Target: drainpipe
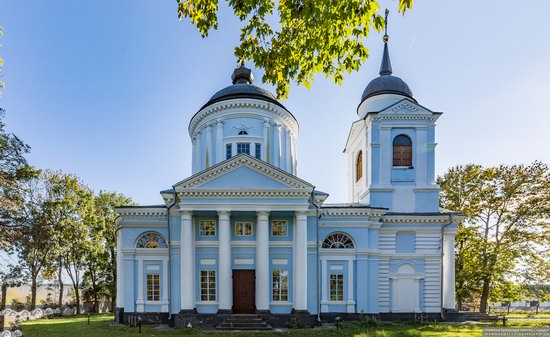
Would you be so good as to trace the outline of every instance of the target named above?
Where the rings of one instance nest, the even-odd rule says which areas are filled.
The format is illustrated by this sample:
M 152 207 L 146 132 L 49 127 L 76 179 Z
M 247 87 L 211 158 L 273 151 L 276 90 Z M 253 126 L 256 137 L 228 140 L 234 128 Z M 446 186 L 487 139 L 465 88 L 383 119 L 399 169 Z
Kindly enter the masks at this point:
M 172 311 L 171 309 L 172 305 L 171 290 L 171 268 L 172 270 L 171 261 L 171 251 L 172 245 L 171 238 L 170 215 L 170 211 L 172 207 L 176 205 L 177 200 L 177 193 L 173 187 L 174 200 L 172 204 L 167 208 L 167 213 L 168 235 L 167 234 L 168 241 L 168 262 L 167 267 L 168 265 L 167 271 L 168 283 L 167 281 L 168 287 L 167 291 L 168 293 L 168 299 L 169 303 L 168 305 L 169 315 L 168 320 L 170 321 L 172 315 Z
M 315 187 L 314 187 L 311 194 L 312 196 L 312 204 L 316 209 L 316 265 L 316 272 L 317 278 L 316 277 L 317 300 L 317 317 L 318 321 L 321 321 L 321 315 L 320 294 L 320 278 L 319 255 L 319 244 L 318 240 L 319 236 L 319 229 L 320 209 L 315 203 L 314 195 Z
M 440 314 L 442 319 L 444 319 L 443 300 L 443 288 L 444 266 L 444 251 L 443 247 L 444 235 L 444 229 L 451 225 L 452 223 L 452 215 L 448 214 L 449 219 L 447 224 L 443 225 L 441 228 L 441 236 L 440 245 L 441 255 L 440 286 Z

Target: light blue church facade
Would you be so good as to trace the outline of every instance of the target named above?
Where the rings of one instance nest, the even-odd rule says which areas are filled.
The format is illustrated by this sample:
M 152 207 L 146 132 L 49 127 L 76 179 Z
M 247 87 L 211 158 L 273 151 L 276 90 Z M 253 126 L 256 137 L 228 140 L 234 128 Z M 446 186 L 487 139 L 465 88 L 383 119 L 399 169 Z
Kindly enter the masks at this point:
M 298 178 L 296 142 L 299 130 L 298 121 L 270 92 L 252 84 L 252 71 L 242 65 L 233 71 L 232 84 L 216 93 L 191 119 L 188 129 L 192 144 L 192 175 L 160 193 L 164 202 L 159 206 L 118 207 L 117 258 L 117 320 L 122 322 L 138 316 L 149 322 L 169 320 L 177 326 L 219 324 L 232 314 L 256 314 L 273 326 L 288 325 L 292 317 L 305 325 L 317 320 L 366 314 L 389 319 L 424 314 L 438 319 L 454 309 L 454 238 L 462 215 L 438 208 L 439 187 L 435 183 L 435 124 L 441 113 L 432 111 L 419 104 L 405 82 L 393 76 L 386 42 L 379 76 L 368 84 L 357 107 L 358 120 L 352 124 L 345 147 L 348 164 L 349 203 L 332 204 L 327 201 L 328 194 L 317 190 L 313 184 Z M 336 173 L 326 172 L 327 180 Z

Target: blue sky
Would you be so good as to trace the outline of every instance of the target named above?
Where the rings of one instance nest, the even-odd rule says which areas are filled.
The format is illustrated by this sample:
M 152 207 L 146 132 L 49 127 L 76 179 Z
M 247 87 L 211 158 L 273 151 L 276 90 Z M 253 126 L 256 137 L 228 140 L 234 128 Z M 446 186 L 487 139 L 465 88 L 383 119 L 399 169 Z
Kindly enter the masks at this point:
M 72 0 L 36 1 L 0 0 L 0 23 L 5 31 L 0 51 L 6 62 L 3 73 L 6 84 L 0 104 L 5 109 L 8 128 L 33 147 L 29 159 L 33 165 L 77 174 L 94 190 L 106 189 L 122 192 L 142 204 L 160 204 L 159 192 L 191 174 L 191 156 L 187 124 L 192 116 L 213 93 L 230 83 L 230 75 L 236 63 L 232 49 L 238 42 L 239 23 L 226 9 L 221 13 L 219 29 L 204 40 L 189 22 L 177 20 L 176 1 L 116 0 L 76 1 Z M 496 1 L 432 1 L 416 1 L 414 10 L 403 17 L 395 13 L 397 2 L 381 2 L 390 8 L 390 51 L 394 73 L 408 83 L 419 103 L 433 110 L 444 112 L 437 126 L 436 170 L 439 174 L 455 164 L 476 163 L 493 166 L 502 163 L 529 163 L 539 159 L 550 164 L 550 26 L 547 15 L 550 11 L 550 1 L 542 0 L 519 3 Z M 356 108 L 364 88 L 377 74 L 383 45 L 380 34 L 369 37 L 370 58 L 359 72 L 347 76 L 340 87 L 319 76 L 310 91 L 294 86 L 284 104 L 298 119 L 301 127 L 298 143 L 298 175 L 331 195 L 329 202 L 347 202 L 346 157 L 342 152 L 351 123 L 356 119 Z M 258 85 L 262 72 L 254 69 Z

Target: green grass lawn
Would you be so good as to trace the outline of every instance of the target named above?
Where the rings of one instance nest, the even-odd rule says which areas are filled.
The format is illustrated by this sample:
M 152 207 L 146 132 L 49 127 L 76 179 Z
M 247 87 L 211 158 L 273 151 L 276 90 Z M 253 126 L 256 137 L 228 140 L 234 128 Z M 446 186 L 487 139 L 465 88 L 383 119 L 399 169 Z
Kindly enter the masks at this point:
M 24 322 L 22 329 L 24 337 L 41 337 L 45 336 L 68 337 L 114 337 L 137 336 L 195 336 L 207 334 L 213 337 L 218 336 L 224 336 L 235 334 L 226 332 L 220 333 L 207 333 L 194 329 L 174 329 L 156 330 L 149 326 L 144 326 L 142 334 L 138 334 L 138 328 L 114 325 L 112 316 L 102 315 L 91 317 L 90 325 L 87 324 L 87 317 L 46 319 Z M 343 322 L 343 328 L 339 331 L 330 329 L 300 330 L 292 330 L 283 334 L 299 337 L 308 336 L 350 336 L 365 337 L 369 336 L 400 337 L 424 336 L 431 337 L 440 337 L 444 336 L 453 337 L 481 336 L 482 325 L 452 324 L 415 324 L 384 322 L 373 328 L 362 327 L 358 324 Z M 508 325 L 512 327 L 533 327 L 550 326 L 550 320 L 515 320 Z M 269 337 L 282 334 L 273 332 L 262 332 L 260 333 L 245 333 L 249 337 L 258 336 Z

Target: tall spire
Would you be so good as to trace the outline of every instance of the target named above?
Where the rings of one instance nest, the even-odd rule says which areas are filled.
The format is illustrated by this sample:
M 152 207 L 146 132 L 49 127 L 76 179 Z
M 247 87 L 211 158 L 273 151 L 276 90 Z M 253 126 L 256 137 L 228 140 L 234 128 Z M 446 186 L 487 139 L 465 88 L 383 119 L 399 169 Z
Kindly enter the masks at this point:
M 253 78 L 252 72 L 251 69 L 247 68 L 244 63 L 244 60 L 241 59 L 239 62 L 240 66 L 236 67 L 231 77 L 233 85 L 234 84 L 241 84 L 243 83 L 248 84 L 252 84 Z
M 389 37 L 387 33 L 387 29 L 388 19 L 389 10 L 387 9 L 386 8 L 385 15 L 385 33 L 383 38 L 384 44 L 384 48 L 382 62 L 381 64 L 379 73 L 381 76 L 390 75 L 392 74 L 392 69 L 391 64 L 388 47 L 388 43 Z

